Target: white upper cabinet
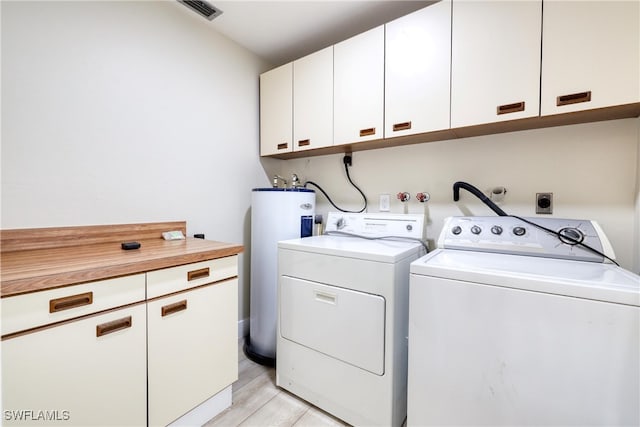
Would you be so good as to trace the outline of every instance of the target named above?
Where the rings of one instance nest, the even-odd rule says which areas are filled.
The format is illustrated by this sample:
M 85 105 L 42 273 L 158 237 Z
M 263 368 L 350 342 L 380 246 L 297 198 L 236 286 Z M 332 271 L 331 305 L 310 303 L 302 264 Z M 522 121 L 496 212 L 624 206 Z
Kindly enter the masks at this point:
M 293 66 L 291 62 L 260 75 L 260 144 L 262 156 L 277 154 L 292 151 L 293 121 Z
M 293 119 L 293 150 L 296 151 L 324 147 L 333 145 L 333 45 L 293 62 L 293 104 L 294 108 Z
M 454 1 L 452 15 L 451 124 L 452 128 L 539 116 L 542 0 L 502 1 Z
M 384 96 L 384 26 L 380 26 L 366 32 L 353 37 L 334 46 L 334 145 L 352 143 L 383 138 Z
M 445 129 L 449 128 L 450 112 L 451 19 L 451 0 L 445 0 L 386 24 L 385 57 L 385 120 L 384 137 L 389 138 Z
M 546 1 L 544 5 L 542 61 L 542 82 L 541 115 L 547 115 L 640 102 L 640 1 L 608 1 Z

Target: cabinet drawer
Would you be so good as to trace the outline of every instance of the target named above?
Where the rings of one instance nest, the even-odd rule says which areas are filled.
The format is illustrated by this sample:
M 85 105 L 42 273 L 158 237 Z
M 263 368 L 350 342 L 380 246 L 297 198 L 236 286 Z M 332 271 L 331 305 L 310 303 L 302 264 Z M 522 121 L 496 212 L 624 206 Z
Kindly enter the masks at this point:
M 231 256 L 207 261 L 154 271 L 147 273 L 147 298 L 149 299 L 192 288 L 206 284 L 237 276 L 237 256 Z
M 0 300 L 2 311 L 2 336 L 9 334 L 114 308 L 145 300 L 145 274 L 137 274 L 118 278 L 88 283 L 21 295 L 6 297 Z

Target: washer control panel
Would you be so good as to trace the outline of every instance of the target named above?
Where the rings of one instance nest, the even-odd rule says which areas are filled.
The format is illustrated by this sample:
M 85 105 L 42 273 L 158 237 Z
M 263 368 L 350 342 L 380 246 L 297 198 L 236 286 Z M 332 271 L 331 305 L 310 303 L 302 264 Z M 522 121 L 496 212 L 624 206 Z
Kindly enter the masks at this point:
M 604 257 L 585 247 L 586 245 L 614 259 L 613 249 L 599 225 L 593 221 L 555 218 L 525 218 L 526 222 L 512 216 L 492 216 L 490 217 L 453 217 L 447 218 L 438 242 L 440 248 L 546 257 L 598 262 L 604 262 Z
M 408 214 L 370 213 L 353 213 L 329 212 L 327 217 L 326 230 L 328 232 L 336 231 L 346 233 L 360 235 L 368 237 L 378 237 L 391 236 L 423 239 L 424 229 L 424 215 Z

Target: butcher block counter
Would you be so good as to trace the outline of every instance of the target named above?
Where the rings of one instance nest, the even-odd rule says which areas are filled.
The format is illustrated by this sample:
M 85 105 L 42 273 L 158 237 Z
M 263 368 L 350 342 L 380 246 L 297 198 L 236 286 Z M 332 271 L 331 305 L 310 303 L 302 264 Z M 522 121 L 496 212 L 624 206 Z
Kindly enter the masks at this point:
M 191 238 L 167 241 L 162 238 L 162 231 L 181 231 L 186 235 L 186 222 L 165 222 L 157 223 L 73 227 L 1 230 L 1 293 L 2 297 L 137 273 L 240 254 L 244 249 L 241 245 Z M 141 243 L 140 249 L 122 250 L 121 242 L 137 241 Z
M 186 235 L 186 222 L 177 222 L 4 230 L 1 235 L 2 401 L 4 425 L 89 425 L 98 421 L 105 425 L 138 425 L 161 426 L 177 421 L 182 424 L 202 425 L 231 404 L 231 384 L 237 379 L 238 301 L 238 254 L 244 250 L 242 245 L 198 239 L 163 240 L 162 232 L 179 231 Z M 139 249 L 123 250 L 123 242 L 139 242 Z

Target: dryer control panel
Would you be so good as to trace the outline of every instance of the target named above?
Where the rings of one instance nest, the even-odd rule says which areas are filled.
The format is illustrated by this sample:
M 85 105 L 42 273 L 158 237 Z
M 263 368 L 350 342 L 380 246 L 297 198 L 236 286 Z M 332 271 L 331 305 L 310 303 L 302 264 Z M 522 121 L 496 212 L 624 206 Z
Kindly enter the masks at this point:
M 597 262 L 604 262 L 605 258 L 601 254 L 613 259 L 615 258 L 613 250 L 603 231 L 596 222 L 588 220 L 549 218 L 518 218 L 510 216 L 492 216 L 490 217 L 453 217 L 447 218 L 438 242 L 439 248 L 523 255 Z
M 415 214 L 362 213 L 353 213 L 329 212 L 326 227 L 326 232 L 331 232 L 335 231 L 369 237 L 386 237 L 390 236 L 399 237 L 420 239 L 424 239 L 424 216 Z

